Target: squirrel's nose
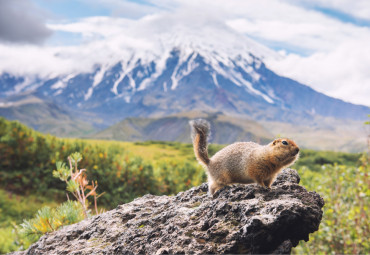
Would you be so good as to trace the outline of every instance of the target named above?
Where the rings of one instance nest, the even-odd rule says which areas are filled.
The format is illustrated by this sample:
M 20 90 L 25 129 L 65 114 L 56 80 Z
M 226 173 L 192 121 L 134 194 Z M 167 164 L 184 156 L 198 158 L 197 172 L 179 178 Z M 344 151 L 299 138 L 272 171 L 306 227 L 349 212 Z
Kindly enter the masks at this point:
M 299 148 L 295 148 L 297 149 L 295 150 L 297 154 L 299 153 L 300 149 Z

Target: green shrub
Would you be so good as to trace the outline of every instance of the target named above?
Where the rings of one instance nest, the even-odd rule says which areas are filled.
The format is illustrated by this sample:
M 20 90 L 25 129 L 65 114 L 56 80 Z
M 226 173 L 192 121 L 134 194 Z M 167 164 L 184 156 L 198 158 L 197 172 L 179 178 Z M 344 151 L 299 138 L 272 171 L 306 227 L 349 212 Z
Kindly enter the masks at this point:
M 56 203 L 54 201 L 50 201 L 41 196 L 27 195 L 29 196 L 22 196 L 10 193 L 0 189 L 0 254 L 6 253 L 27 247 L 32 243 L 32 241 L 19 235 L 19 231 L 16 225 L 21 223 L 23 219 L 30 218 L 34 216 L 38 209 L 44 205 L 48 204 L 50 206 L 56 206 Z
M 31 219 L 22 221 L 20 233 L 27 237 L 32 241 L 36 241 L 44 234 L 48 232 L 52 232 L 63 226 L 75 223 L 80 221 L 84 219 L 84 211 L 81 205 L 76 201 L 68 201 L 55 208 L 51 208 L 47 206 L 42 208 L 37 212 L 35 217 Z
M 103 190 L 109 191 L 107 195 L 102 197 L 101 201 L 101 205 L 107 208 L 112 208 L 121 203 L 130 201 L 136 197 L 149 193 L 158 194 L 158 184 L 155 179 L 152 165 L 138 157 L 128 158 L 124 151 L 124 147 L 117 145 L 111 145 L 107 146 L 91 143 L 89 141 L 65 139 L 59 139 L 52 136 L 43 135 L 30 129 L 16 121 L 7 121 L 3 118 L 0 118 L 0 125 L 2 128 L 0 135 L 0 188 L 8 190 L 20 194 L 28 194 L 36 192 L 54 198 L 58 196 L 60 200 L 64 195 L 64 187 L 63 183 L 54 178 L 51 173 L 55 167 L 56 162 L 65 160 L 67 156 L 74 152 L 78 152 L 83 153 L 84 157 L 79 164 L 81 168 L 89 169 L 87 176 L 88 179 L 99 179 L 99 187 Z
M 304 167 L 299 170 L 303 185 L 309 189 L 318 192 L 325 200 L 324 212 L 319 231 L 310 235 L 310 241 L 306 243 L 302 241 L 294 251 L 297 255 L 303 253 L 310 254 L 370 254 L 370 244 L 369 240 L 370 232 L 370 223 L 368 214 L 370 203 L 370 178 L 369 180 L 370 167 L 365 154 L 362 158 L 362 165 L 358 167 L 350 167 L 343 165 L 324 165 L 320 173 L 311 171 Z
M 322 171 L 321 167 L 326 164 L 334 165 L 335 164 L 350 166 L 358 166 L 360 163 L 361 153 L 346 153 L 340 152 L 322 151 L 318 151 L 303 149 L 300 153 L 300 159 L 291 167 L 298 169 L 302 167 L 306 167 L 313 171 L 320 172 Z
M 10 226 L 9 227 L 1 228 L 0 229 L 0 254 L 4 254 L 9 252 L 17 250 L 19 247 L 19 245 L 16 240 L 16 236 L 14 232 L 14 227 Z
M 206 174 L 204 170 L 200 165 L 192 163 L 186 162 L 172 162 L 160 162 L 160 163 L 156 172 L 158 176 L 158 180 L 160 184 L 159 191 L 165 194 L 175 194 L 181 191 L 184 191 L 192 187 L 197 186 L 206 181 Z
M 158 184 L 153 172 L 153 166 L 139 157 L 130 157 L 126 156 L 119 160 L 113 160 L 112 164 L 107 166 L 102 169 L 97 168 L 93 175 L 94 178 L 99 178 L 99 185 L 102 189 L 107 191 L 105 195 L 101 199 L 102 203 L 116 206 L 116 205 L 131 201 L 137 197 L 148 193 L 155 194 L 159 194 L 158 188 Z

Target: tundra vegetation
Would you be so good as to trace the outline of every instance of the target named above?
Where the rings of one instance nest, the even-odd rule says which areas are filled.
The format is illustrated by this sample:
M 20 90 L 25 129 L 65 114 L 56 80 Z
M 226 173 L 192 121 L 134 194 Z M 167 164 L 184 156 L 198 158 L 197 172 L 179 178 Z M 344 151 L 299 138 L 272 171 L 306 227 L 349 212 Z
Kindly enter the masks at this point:
M 63 225 L 75 222 L 103 210 L 108 210 L 148 193 L 159 195 L 171 195 L 198 185 L 206 181 L 206 176 L 204 171 L 194 158 L 191 144 L 183 144 L 175 142 L 159 142 L 151 141 L 138 143 L 73 139 L 63 139 L 41 134 L 17 122 L 0 118 L 0 254 L 26 248 L 44 232 L 52 231 Z M 370 253 L 369 241 L 370 231 L 370 223 L 366 213 L 369 209 L 370 185 L 369 175 L 370 171 L 369 153 L 349 153 L 322 151 L 302 150 L 300 159 L 292 168 L 297 169 L 301 177 L 301 184 L 309 190 L 318 192 L 325 200 L 324 215 L 319 231 L 311 234 L 309 242 L 301 242 L 299 246 L 292 251 L 295 253 L 338 253 L 365 254 Z M 78 186 L 82 197 L 80 179 L 84 185 L 85 197 L 89 194 L 90 200 L 81 200 L 76 193 Z M 223 147 L 221 145 L 210 145 L 209 150 L 211 155 Z

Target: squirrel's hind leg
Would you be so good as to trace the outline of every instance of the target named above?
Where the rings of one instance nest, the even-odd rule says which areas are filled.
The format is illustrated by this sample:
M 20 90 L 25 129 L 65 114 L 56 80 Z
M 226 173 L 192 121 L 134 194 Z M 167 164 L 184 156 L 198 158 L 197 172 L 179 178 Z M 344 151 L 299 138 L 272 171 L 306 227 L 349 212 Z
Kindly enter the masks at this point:
M 209 186 L 209 195 L 213 197 L 216 192 L 225 186 L 226 185 L 222 184 L 212 181 L 214 180 L 209 180 L 208 184 Z
M 258 184 L 264 188 L 267 189 L 269 189 L 269 186 L 267 185 L 267 181 L 261 180 L 262 179 L 257 179 L 256 182 Z
M 275 179 L 275 176 L 273 176 L 268 179 L 263 181 L 266 187 L 269 188 L 270 188 Z

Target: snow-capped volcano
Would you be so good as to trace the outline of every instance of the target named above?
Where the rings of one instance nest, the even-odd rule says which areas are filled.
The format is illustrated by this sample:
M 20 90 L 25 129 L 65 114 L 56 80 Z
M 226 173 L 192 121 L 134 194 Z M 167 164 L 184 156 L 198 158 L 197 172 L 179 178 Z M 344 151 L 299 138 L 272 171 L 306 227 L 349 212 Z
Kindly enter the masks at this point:
M 179 112 L 197 110 L 213 112 L 218 111 L 231 115 L 240 115 L 259 120 L 271 120 L 295 122 L 311 118 L 316 115 L 330 117 L 356 119 L 362 119 L 369 111 L 368 107 L 350 104 L 321 94 L 293 80 L 277 75 L 265 65 L 264 58 L 279 58 L 275 52 L 232 30 L 225 25 L 215 26 L 207 26 L 203 20 L 197 28 L 175 22 L 166 26 L 167 30 L 161 29 L 161 22 L 171 22 L 171 18 L 164 20 L 156 16 L 150 16 L 136 22 L 119 19 L 115 27 L 107 27 L 104 22 L 104 18 L 94 18 L 97 23 L 90 29 L 85 29 L 90 36 L 105 35 L 104 39 L 98 39 L 84 47 L 76 46 L 54 48 L 48 52 L 31 51 L 30 55 L 38 53 L 51 62 L 34 63 L 40 70 L 24 68 L 23 73 L 11 68 L 5 69 L 0 79 L 0 89 L 3 100 L 11 96 L 26 92 L 31 92 L 44 99 L 55 103 L 79 116 L 92 115 L 99 119 L 103 119 L 106 126 L 130 116 L 162 116 Z M 66 31 L 73 30 L 66 25 L 62 25 Z

